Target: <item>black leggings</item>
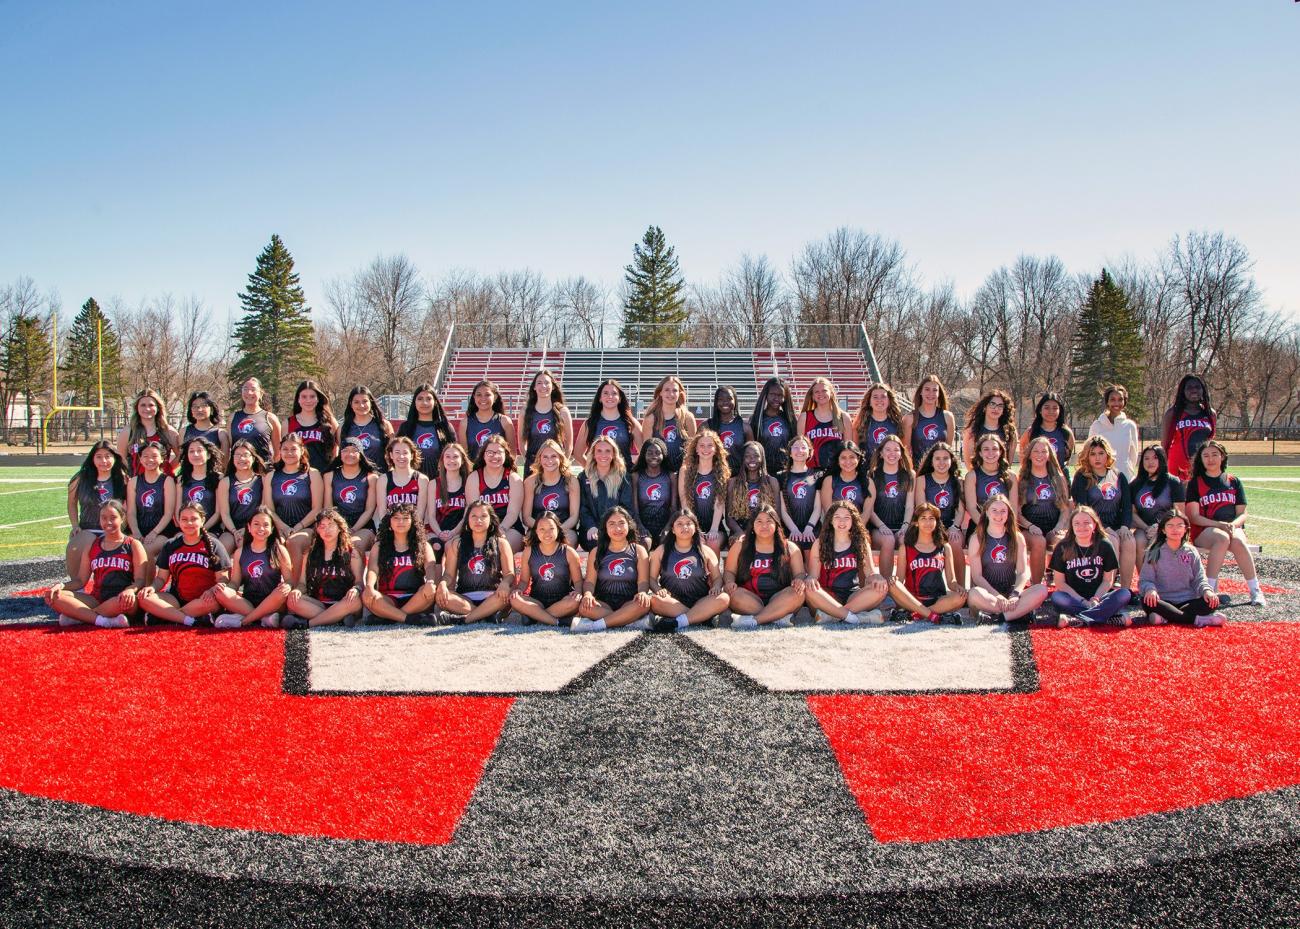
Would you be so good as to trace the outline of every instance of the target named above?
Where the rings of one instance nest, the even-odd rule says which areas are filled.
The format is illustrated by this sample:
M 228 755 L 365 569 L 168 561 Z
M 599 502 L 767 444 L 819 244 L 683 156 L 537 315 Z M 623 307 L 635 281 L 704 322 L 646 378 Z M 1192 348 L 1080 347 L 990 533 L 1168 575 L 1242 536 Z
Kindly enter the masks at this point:
M 1202 596 L 1196 599 L 1175 604 L 1161 599 L 1154 608 L 1147 608 L 1148 615 L 1154 613 L 1159 615 L 1169 622 L 1188 624 L 1193 624 L 1196 617 L 1209 614 L 1215 611 Z

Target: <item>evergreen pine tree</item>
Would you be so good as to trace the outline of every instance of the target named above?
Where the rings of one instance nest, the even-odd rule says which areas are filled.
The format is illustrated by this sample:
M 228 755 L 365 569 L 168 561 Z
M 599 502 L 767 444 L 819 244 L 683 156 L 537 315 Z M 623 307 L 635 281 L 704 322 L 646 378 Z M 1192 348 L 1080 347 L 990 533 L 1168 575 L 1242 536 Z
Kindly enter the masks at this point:
M 42 394 L 52 386 L 52 346 L 46 323 L 33 314 L 22 313 L 13 319 L 8 336 L 0 347 L 0 369 L 4 373 L 10 398 L 16 399 L 21 394 L 26 404 L 25 424 L 28 443 L 33 440 L 33 424 L 36 418 L 35 407 L 43 403 Z M 6 418 L 10 411 L 4 410 Z
M 1139 322 L 1129 303 L 1127 295 L 1104 268 L 1100 277 L 1092 283 L 1083 306 L 1071 346 L 1071 372 L 1067 398 L 1072 408 L 1081 414 L 1099 408 L 1101 389 L 1113 383 L 1121 384 L 1129 390 L 1128 415 L 1139 420 L 1144 414 L 1144 353 Z
M 105 399 L 122 397 L 124 392 L 120 340 L 112 323 L 93 297 L 84 303 L 69 329 L 60 374 L 60 390 L 71 392 L 73 405 L 92 405 L 99 402 L 99 325 L 102 320 L 102 347 L 103 381 Z
M 662 230 L 656 226 L 649 226 L 640 244 L 634 246 L 634 262 L 625 267 L 625 278 L 628 288 L 620 337 L 624 345 L 646 347 L 669 347 L 681 344 L 684 339 L 687 316 L 686 303 L 683 293 L 685 285 L 672 247 L 668 247 Z
M 269 245 L 259 254 L 255 271 L 249 275 L 247 288 L 239 298 L 246 314 L 234 327 L 238 358 L 230 370 L 232 380 L 238 385 L 250 377 L 257 377 L 267 394 L 272 408 L 279 409 L 282 400 L 288 399 L 297 381 L 318 373 L 313 325 L 292 257 L 278 235 L 273 235 Z

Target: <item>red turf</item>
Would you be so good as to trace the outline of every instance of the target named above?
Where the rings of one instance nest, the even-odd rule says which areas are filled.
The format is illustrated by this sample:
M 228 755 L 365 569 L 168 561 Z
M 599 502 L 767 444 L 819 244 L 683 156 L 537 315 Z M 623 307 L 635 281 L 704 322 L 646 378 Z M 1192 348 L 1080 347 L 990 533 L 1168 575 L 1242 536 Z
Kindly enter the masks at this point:
M 0 631 L 0 726 L 0 785 L 30 794 L 173 820 L 282 833 L 429 844 L 449 842 L 501 731 L 512 701 L 506 698 L 295 697 L 282 694 L 283 633 L 253 630 L 237 634 L 166 630 L 54 632 L 47 628 L 11 627 Z
M 1260 623 L 1201 630 L 1171 627 L 1119 631 L 1053 630 L 1032 633 L 1042 690 L 1032 694 L 894 697 L 840 696 L 808 698 L 875 836 L 882 841 L 925 841 L 978 837 L 1108 821 L 1220 801 L 1300 783 L 1300 632 L 1300 625 Z

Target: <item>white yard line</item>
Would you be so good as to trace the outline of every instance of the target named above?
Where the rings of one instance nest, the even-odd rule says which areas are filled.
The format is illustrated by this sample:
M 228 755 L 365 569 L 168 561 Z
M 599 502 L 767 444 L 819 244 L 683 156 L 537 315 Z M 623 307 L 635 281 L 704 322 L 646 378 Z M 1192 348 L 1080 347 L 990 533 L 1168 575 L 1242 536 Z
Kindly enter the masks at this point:
M 54 484 L 68 484 L 69 478 L 0 478 L 0 484 L 26 484 L 31 483 Z
M 4 530 L 11 529 L 27 525 L 42 523 L 58 520 L 67 520 L 67 514 L 61 514 L 61 515 L 4 525 L 0 525 L 0 530 Z
M 58 490 L 61 488 L 55 487 L 42 487 L 40 488 L 36 488 L 21 490 L 0 492 L 0 496 L 5 496 L 23 494 L 35 492 L 48 492 L 52 490 Z
M 1251 521 L 1258 520 L 1300 527 L 1300 522 L 1293 521 L 1262 516 L 1248 511 L 1247 516 L 1247 522 Z
M 1256 476 L 1238 477 L 1244 482 L 1288 483 L 1300 483 L 1300 477 L 1278 477 Z

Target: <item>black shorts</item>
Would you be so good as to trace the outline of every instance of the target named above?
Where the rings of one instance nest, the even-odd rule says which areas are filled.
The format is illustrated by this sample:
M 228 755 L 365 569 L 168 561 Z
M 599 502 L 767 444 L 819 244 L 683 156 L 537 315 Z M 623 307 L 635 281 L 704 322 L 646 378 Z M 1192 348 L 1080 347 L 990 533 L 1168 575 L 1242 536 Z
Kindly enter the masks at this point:
M 850 588 L 826 588 L 827 592 L 841 605 L 845 605 L 850 598 L 863 588 L 857 586 Z

